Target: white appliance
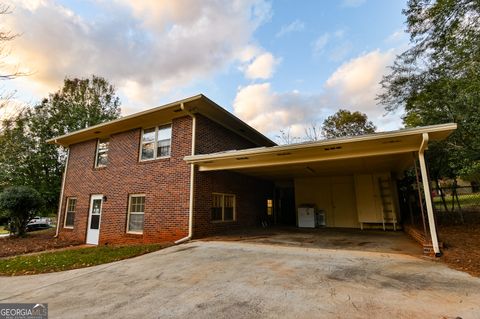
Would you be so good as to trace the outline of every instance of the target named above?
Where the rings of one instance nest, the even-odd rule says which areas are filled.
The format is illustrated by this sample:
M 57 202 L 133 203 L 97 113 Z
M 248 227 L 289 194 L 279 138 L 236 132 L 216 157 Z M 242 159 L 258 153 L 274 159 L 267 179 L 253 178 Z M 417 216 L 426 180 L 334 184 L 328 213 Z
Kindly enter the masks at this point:
M 315 209 L 312 207 L 299 207 L 298 210 L 298 227 L 305 228 L 315 228 Z

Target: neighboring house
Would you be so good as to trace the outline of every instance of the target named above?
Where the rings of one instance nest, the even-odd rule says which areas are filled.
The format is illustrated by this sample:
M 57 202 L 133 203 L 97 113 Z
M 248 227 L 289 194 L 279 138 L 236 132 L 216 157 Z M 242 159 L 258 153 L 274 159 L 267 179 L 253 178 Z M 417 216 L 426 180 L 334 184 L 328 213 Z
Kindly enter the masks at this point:
M 49 141 L 69 148 L 69 152 L 61 194 L 57 232 L 60 237 L 80 240 L 91 244 L 130 243 L 186 240 L 190 238 L 207 236 L 223 230 L 259 225 L 267 220 L 273 224 L 311 226 L 310 211 L 300 207 L 314 207 L 329 227 L 346 227 L 361 228 L 373 225 L 395 227 L 401 218 L 395 186 L 395 179 L 418 158 L 422 172 L 426 176 L 423 154 L 430 140 L 440 140 L 447 136 L 456 128 L 456 124 L 450 124 L 291 145 L 279 146 L 204 96 L 199 95 L 55 138 Z M 427 207 L 433 243 L 435 249 L 436 235 L 431 207 Z

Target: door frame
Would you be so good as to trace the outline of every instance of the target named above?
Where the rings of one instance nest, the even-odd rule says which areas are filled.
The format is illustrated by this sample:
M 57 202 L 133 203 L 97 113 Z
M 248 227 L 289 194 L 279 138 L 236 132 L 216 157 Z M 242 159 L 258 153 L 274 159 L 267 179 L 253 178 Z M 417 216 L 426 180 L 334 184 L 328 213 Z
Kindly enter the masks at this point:
M 103 205 L 103 194 L 92 194 L 90 198 L 90 203 L 88 213 L 87 225 L 86 232 L 86 241 L 85 241 L 87 244 L 98 245 L 100 234 L 101 224 Z M 90 227 L 93 209 L 93 201 L 99 199 L 101 200 L 100 209 L 100 214 L 98 230 L 98 236 L 96 242 L 97 243 L 88 242 L 88 234 L 90 230 Z

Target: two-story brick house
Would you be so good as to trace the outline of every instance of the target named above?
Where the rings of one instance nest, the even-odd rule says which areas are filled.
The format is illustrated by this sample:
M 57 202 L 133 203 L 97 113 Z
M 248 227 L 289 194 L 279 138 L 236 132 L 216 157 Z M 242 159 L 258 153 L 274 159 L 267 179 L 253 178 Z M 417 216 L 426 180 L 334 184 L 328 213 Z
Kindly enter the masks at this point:
M 49 141 L 68 147 L 69 151 L 64 177 L 58 222 L 58 235 L 62 238 L 75 239 L 93 244 L 174 241 L 187 237 L 193 233 L 197 236 L 205 235 L 217 230 L 257 224 L 265 208 L 263 204 L 271 196 L 272 186 L 270 182 L 231 172 L 199 172 L 184 161 L 184 156 L 275 145 L 270 140 L 204 96 L 200 95 L 191 98 L 135 114 L 59 137 Z
M 325 226 L 329 227 L 397 229 L 403 219 L 395 182 L 402 177 L 404 171 L 418 161 L 421 173 L 431 238 L 435 252 L 439 251 L 424 155 L 430 141 L 444 139 L 456 128 L 456 124 L 446 124 L 350 137 L 278 146 L 266 137 L 204 96 L 199 95 L 55 138 L 49 141 L 69 148 L 69 152 L 62 186 L 56 235 L 96 244 L 177 241 L 206 236 L 222 230 L 260 225 L 264 219 L 276 224 L 303 227 Z

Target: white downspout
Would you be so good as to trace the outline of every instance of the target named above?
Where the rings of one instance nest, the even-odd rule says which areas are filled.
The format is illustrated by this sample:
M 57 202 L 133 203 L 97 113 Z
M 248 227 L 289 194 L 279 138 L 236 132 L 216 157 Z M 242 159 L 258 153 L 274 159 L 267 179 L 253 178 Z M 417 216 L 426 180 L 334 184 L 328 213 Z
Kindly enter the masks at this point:
M 193 218 L 194 196 L 194 185 L 195 165 L 190 163 L 190 186 L 189 193 L 190 191 L 189 198 L 189 221 L 188 236 L 181 239 L 175 241 L 175 244 L 179 244 L 187 241 L 191 239 L 193 234 Z M 181 109 L 187 112 L 192 118 L 192 132 L 191 155 L 195 155 L 195 151 L 196 129 L 196 118 L 194 114 L 185 109 L 183 102 L 181 105 Z
M 422 142 L 419 151 L 419 161 L 421 170 L 423 186 L 428 218 L 432 244 L 436 257 L 440 257 L 442 253 L 441 252 L 439 246 L 433 210 L 430 188 L 427 171 L 424 155 L 424 152 L 427 147 L 429 139 L 428 133 L 423 133 L 422 138 Z
M 61 191 L 60 195 L 59 204 L 57 215 L 57 224 L 55 238 L 58 237 L 59 233 L 60 223 L 61 223 L 60 219 L 62 210 L 64 193 L 65 182 L 67 173 L 69 158 L 69 149 L 67 149 L 67 155 L 66 159 L 65 166 L 62 178 Z

